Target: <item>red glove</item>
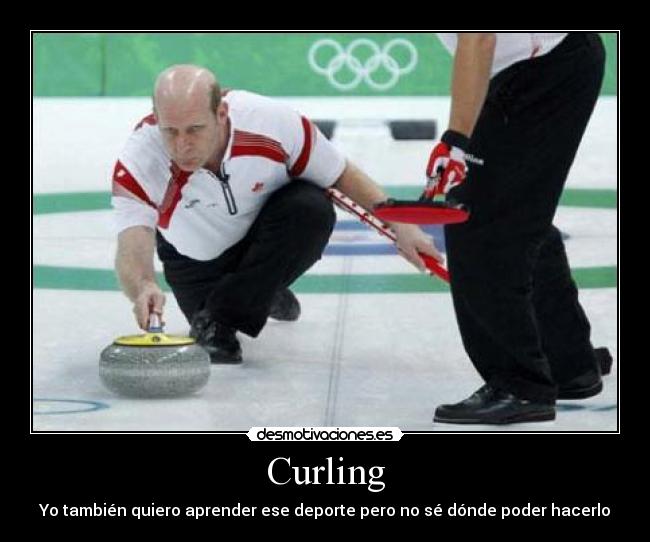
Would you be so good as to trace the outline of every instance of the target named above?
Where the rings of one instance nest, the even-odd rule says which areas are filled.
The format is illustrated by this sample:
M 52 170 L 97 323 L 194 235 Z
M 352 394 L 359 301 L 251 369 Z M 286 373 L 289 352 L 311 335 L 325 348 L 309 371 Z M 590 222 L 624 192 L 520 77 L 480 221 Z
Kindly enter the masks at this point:
M 439 143 L 432 149 L 426 171 L 427 183 L 423 196 L 427 199 L 432 199 L 439 194 L 446 194 L 452 188 L 459 185 L 466 179 L 467 167 L 465 160 L 465 152 L 469 144 L 469 139 L 458 132 L 447 130 L 443 135 Z

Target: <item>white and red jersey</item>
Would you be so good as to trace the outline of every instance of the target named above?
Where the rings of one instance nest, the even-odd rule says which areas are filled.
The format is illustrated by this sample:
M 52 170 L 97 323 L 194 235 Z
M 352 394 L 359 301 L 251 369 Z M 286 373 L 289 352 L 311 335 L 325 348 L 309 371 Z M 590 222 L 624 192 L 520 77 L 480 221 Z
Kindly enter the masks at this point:
M 180 253 L 193 259 L 206 261 L 215 258 L 244 237 L 270 195 L 275 191 L 300 177 L 324 188 L 331 186 L 343 172 L 346 162 L 344 157 L 310 121 L 289 107 L 275 100 L 244 91 L 230 91 L 223 98 L 229 105 L 230 131 L 229 143 L 218 175 L 202 168 L 194 172 L 184 172 L 172 161 L 164 146 L 162 136 L 152 114 L 144 118 L 137 126 L 120 154 L 113 172 L 112 204 L 115 211 L 118 232 L 132 226 L 140 225 L 158 229 L 163 236 Z
M 492 77 L 519 61 L 545 55 L 553 49 L 566 37 L 567 33 L 496 33 L 497 38 L 491 75 Z M 437 33 L 438 37 L 447 50 L 454 56 L 457 47 L 458 33 Z

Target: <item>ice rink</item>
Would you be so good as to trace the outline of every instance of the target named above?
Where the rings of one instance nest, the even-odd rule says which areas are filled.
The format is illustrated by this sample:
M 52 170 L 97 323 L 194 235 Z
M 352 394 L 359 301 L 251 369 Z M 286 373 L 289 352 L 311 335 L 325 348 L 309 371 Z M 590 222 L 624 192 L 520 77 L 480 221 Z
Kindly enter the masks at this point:
M 108 206 L 109 176 L 116 156 L 134 124 L 150 110 L 148 99 L 34 99 L 33 334 L 33 431 L 245 431 L 254 426 L 396 426 L 405 431 L 616 431 L 618 427 L 618 390 L 617 189 L 617 99 L 601 97 L 569 178 L 566 192 L 555 223 L 568 237 L 566 245 L 583 304 L 592 323 L 593 345 L 609 347 L 615 362 L 601 395 L 582 401 L 560 401 L 556 421 L 505 427 L 434 425 L 431 420 L 436 405 L 464 399 L 482 384 L 463 350 L 447 288 L 440 280 L 417 273 L 385 240 L 342 213 L 324 258 L 294 285 L 302 305 L 302 317 L 295 323 L 270 322 L 256 340 L 240 334 L 244 356 L 242 366 L 212 366 L 209 384 L 195 396 L 171 400 L 135 400 L 119 398 L 103 387 L 98 376 L 99 353 L 117 336 L 138 333 L 128 299 L 117 290 L 112 268 L 116 245 Z M 432 142 L 392 140 L 381 118 L 434 118 L 443 129 L 449 113 L 447 98 L 283 98 L 312 119 L 337 119 L 340 123 L 333 140 L 351 160 L 365 170 L 392 195 L 418 195 Z M 168 294 L 166 317 L 168 333 L 186 334 L 189 329 L 172 296 Z M 445 248 L 440 229 L 432 229 L 439 248 Z

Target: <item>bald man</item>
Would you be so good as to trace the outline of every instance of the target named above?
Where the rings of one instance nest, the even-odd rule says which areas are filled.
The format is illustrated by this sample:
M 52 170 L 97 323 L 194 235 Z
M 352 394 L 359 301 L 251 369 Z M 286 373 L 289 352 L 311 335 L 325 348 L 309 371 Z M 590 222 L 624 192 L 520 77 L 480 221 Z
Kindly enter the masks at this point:
M 135 316 L 141 328 L 147 329 L 151 314 L 163 315 L 165 298 L 155 279 L 153 261 L 155 248 L 163 265 L 165 277 L 191 327 L 190 334 L 210 353 L 213 363 L 239 363 L 243 359 L 237 331 L 257 338 L 268 317 L 290 321 L 298 319 L 300 304 L 288 287 L 320 258 L 334 228 L 335 214 L 324 189 L 334 186 L 368 208 L 388 198 L 381 189 L 337 150 L 307 118 L 277 101 L 244 91 L 222 93 L 214 74 L 203 67 L 177 64 L 162 72 L 155 83 L 152 114 L 140 121 L 122 151 L 113 171 L 113 202 L 118 232 L 116 270 L 124 291 L 134 305 Z M 413 225 L 393 225 L 400 252 L 417 267 L 425 269 L 417 251 L 442 259 L 429 237 Z

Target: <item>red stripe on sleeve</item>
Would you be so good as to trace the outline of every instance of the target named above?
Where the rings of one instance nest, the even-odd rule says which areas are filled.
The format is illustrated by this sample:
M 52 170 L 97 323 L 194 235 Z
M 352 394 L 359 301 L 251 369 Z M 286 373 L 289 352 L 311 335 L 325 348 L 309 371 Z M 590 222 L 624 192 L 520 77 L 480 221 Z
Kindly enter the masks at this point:
M 139 200 L 155 209 L 158 207 L 151 201 L 145 191 L 131 173 L 126 169 L 122 163 L 118 160 L 115 166 L 113 174 L 113 195 L 123 196 L 125 189 L 128 193 L 127 195 Z
M 292 177 L 296 177 L 303 173 L 309 161 L 312 147 L 312 133 L 310 121 L 304 117 L 301 117 L 302 124 L 304 135 L 304 142 L 303 147 L 299 156 L 292 168 L 288 171 Z

